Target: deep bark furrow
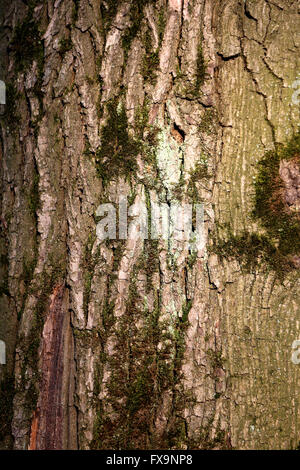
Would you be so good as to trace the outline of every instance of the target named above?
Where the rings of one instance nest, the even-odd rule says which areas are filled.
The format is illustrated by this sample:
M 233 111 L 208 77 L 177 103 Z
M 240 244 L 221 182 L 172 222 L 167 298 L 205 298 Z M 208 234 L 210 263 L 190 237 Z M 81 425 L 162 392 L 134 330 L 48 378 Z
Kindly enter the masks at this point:
M 1 13 L 4 66 L 0 69 L 7 85 L 7 106 L 1 109 L 1 264 L 0 333 L 7 345 L 7 366 L 0 366 L 0 378 L 11 391 L 5 427 L 2 446 L 19 449 L 158 448 L 236 448 L 243 449 L 296 448 L 299 443 L 299 368 L 290 359 L 292 342 L 299 337 L 299 270 L 293 269 L 282 278 L 259 257 L 254 261 L 235 255 L 237 241 L 264 234 L 259 222 L 253 220 L 253 183 L 259 159 L 291 138 L 299 124 L 299 107 L 292 101 L 293 87 L 299 68 L 299 17 L 296 2 L 270 1 L 161 0 L 85 1 L 72 0 L 23 3 L 15 0 Z M 121 194 L 133 204 L 142 203 L 149 209 L 151 203 L 204 203 L 204 248 L 195 253 L 181 240 L 141 240 L 136 234 L 130 239 L 99 242 L 96 235 L 97 208 L 101 202 L 117 205 Z M 295 193 L 298 159 L 292 164 L 284 160 L 279 169 L 286 184 L 286 208 L 294 210 L 298 203 Z M 231 253 L 223 253 L 229 241 Z

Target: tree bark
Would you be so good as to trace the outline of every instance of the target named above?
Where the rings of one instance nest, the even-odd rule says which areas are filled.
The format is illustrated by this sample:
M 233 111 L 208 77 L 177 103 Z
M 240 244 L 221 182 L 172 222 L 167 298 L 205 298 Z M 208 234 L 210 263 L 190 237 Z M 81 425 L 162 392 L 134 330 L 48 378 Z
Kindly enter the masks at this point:
M 292 98 L 299 69 L 299 8 L 297 0 L 177 0 L 139 1 L 57 0 L 23 2 L 14 0 L 1 7 L 1 74 L 6 84 L 7 102 L 1 109 L 1 256 L 0 339 L 6 342 L 8 364 L 0 366 L 2 426 L 2 448 L 22 449 L 290 449 L 299 446 L 299 406 L 300 366 L 291 362 L 292 342 L 299 339 L 299 269 L 294 269 L 281 277 L 261 260 L 245 270 L 240 256 L 223 256 L 216 247 L 222 241 L 262 229 L 259 221 L 253 219 L 253 180 L 258 171 L 257 162 L 268 152 L 289 142 L 299 125 L 299 105 Z M 194 253 L 181 241 L 126 239 L 100 243 L 96 235 L 96 211 L 100 203 L 117 203 L 122 193 L 132 202 L 203 203 L 205 248 Z

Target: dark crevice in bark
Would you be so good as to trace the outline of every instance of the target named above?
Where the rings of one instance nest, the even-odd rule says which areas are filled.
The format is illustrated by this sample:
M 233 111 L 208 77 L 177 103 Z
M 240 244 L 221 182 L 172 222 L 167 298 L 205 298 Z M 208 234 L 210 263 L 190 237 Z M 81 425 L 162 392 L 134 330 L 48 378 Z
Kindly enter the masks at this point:
M 222 58 L 221 59 L 225 62 L 236 59 L 237 58 L 241 56 L 241 53 L 239 53 L 229 56 L 225 56 L 221 54 L 223 53 L 218 52 L 218 56 Z

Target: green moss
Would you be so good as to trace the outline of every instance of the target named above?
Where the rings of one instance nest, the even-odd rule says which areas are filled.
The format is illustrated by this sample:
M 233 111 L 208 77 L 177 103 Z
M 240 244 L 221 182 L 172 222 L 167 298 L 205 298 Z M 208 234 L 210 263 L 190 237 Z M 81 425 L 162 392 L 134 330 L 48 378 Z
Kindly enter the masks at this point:
M 78 14 L 79 10 L 80 0 L 73 0 L 72 15 L 72 26 L 76 26 L 75 25 L 78 19 Z
M 182 311 L 182 315 L 181 320 L 185 325 L 186 327 L 186 323 L 188 322 L 188 316 L 192 306 L 192 302 L 191 300 L 187 300 L 185 304 L 183 306 Z
M 227 239 L 222 241 L 215 241 L 212 251 L 226 258 L 237 258 L 246 271 L 251 272 L 264 265 L 275 272 L 278 278 L 282 280 L 288 272 L 292 271 L 295 267 L 292 260 L 293 255 L 300 256 L 300 223 L 299 216 L 286 210 L 282 196 L 282 184 L 279 174 L 280 160 L 299 159 L 300 153 L 300 132 L 298 131 L 285 146 L 280 145 L 274 150 L 266 153 L 262 160 L 258 164 L 258 172 L 254 186 L 254 208 L 251 216 L 262 225 L 263 234 L 244 231 L 236 236 L 228 231 Z
M 144 254 L 145 270 L 147 278 L 147 292 L 151 291 L 152 283 L 152 278 L 154 273 L 158 272 L 159 268 L 159 259 L 158 240 L 145 240 L 144 247 Z
M 34 259 L 27 260 L 29 259 L 24 260 L 23 267 L 22 278 L 24 281 L 25 287 L 28 288 L 33 277 L 34 270 L 36 265 L 36 257 L 32 258 Z
M 187 440 L 187 428 L 186 423 L 184 419 L 178 416 L 175 419 L 175 421 L 168 431 L 166 438 L 167 444 L 167 448 L 170 449 L 174 449 L 178 450 L 184 448 Z
M 159 290 L 153 287 L 151 280 L 154 273 L 159 270 L 158 259 L 158 244 L 146 240 L 143 252 L 137 261 L 132 271 L 126 303 L 126 310 L 122 316 L 107 323 L 103 320 L 105 329 L 109 329 L 114 338 L 114 352 L 108 356 L 100 358 L 106 362 L 111 374 L 107 385 L 108 393 L 105 399 L 98 401 L 98 413 L 95 421 L 94 436 L 91 447 L 95 449 L 107 449 L 111 448 L 128 449 L 137 448 L 141 449 L 162 448 L 167 445 L 167 437 L 157 437 L 153 424 L 156 411 L 160 403 L 162 393 L 167 390 L 172 394 L 174 404 L 172 413 L 176 414 L 186 399 L 181 392 L 178 395 L 177 390 L 181 376 L 180 370 L 185 347 L 185 334 L 188 323 L 188 316 L 191 306 L 191 300 L 183 305 L 181 317 L 175 315 L 168 320 L 160 320 L 161 299 Z M 144 296 L 139 294 L 138 285 L 141 273 L 146 273 L 147 279 L 147 290 L 153 292 L 154 304 L 151 308 L 146 304 Z M 112 319 L 114 304 L 109 300 L 105 305 L 105 310 Z M 117 265 L 120 257 L 121 248 L 115 256 Z M 170 432 L 176 434 L 175 423 Z M 101 339 L 105 338 L 105 332 L 101 332 Z M 111 299 L 111 293 L 105 297 Z M 100 373 L 98 380 L 102 381 Z
M 206 65 L 203 54 L 201 41 L 200 43 L 197 52 L 196 72 L 195 87 L 195 91 L 197 94 L 204 83 L 206 75 Z
M 59 52 L 62 57 L 64 57 L 65 54 L 72 49 L 73 46 L 71 38 L 61 38 L 59 42 Z
M 115 242 L 113 248 L 112 246 L 113 252 L 113 260 L 112 271 L 114 272 L 118 270 L 120 265 L 121 260 L 124 252 L 125 246 L 125 241 L 121 240 L 123 241 L 119 241 Z
M 185 194 L 185 183 L 182 171 L 180 177 L 180 181 L 172 186 L 172 194 L 175 199 L 179 201 L 181 201 L 183 198 Z
M 150 377 L 149 366 L 151 363 L 151 357 L 146 363 L 143 369 L 138 372 L 133 382 L 128 384 L 126 407 L 130 416 L 134 415 L 141 407 L 146 405 L 150 397 L 153 393 L 154 384 Z
M 145 311 L 141 306 L 141 299 L 137 291 L 137 274 L 142 265 L 138 263 L 135 267 L 132 274 L 126 304 L 126 312 L 113 327 L 112 332 L 116 341 L 113 354 L 106 358 L 111 374 L 108 386 L 108 395 L 106 399 L 99 402 L 99 414 L 95 423 L 94 436 L 92 447 L 97 449 L 114 448 L 128 449 L 137 448 L 149 448 L 148 432 L 151 426 L 153 407 L 157 400 L 157 395 L 154 391 L 156 371 L 156 342 L 158 338 L 156 326 L 158 318 L 156 313 Z M 142 321 L 144 328 L 136 325 Z M 106 412 L 108 408 L 112 410 L 112 414 Z
M 36 409 L 38 398 L 38 391 L 37 387 L 35 383 L 31 383 L 28 389 L 26 390 L 25 397 L 24 407 L 30 412 Z
M 219 424 L 215 434 L 215 438 L 210 438 L 213 421 L 211 418 L 207 426 L 202 426 L 195 434 L 194 438 L 190 439 L 187 439 L 187 445 L 188 449 L 203 450 L 209 450 L 213 449 L 224 450 L 231 450 L 232 448 L 230 441 L 226 439 L 226 434 L 225 430 L 221 429 L 220 424 Z
M 97 174 L 102 179 L 104 186 L 110 180 L 112 175 L 115 177 L 122 176 L 131 179 L 135 174 L 137 167 L 136 159 L 140 151 L 140 143 L 134 137 L 129 134 L 129 127 L 125 109 L 123 105 L 118 107 L 116 99 L 107 105 L 108 113 L 108 117 L 106 125 L 102 128 L 101 135 L 101 145 L 96 152 L 96 160 Z
M 15 87 L 13 83 L 9 82 L 6 85 L 6 102 L 4 116 L 3 116 L 7 124 L 10 129 L 11 130 L 18 125 L 20 121 L 20 117 L 17 113 L 17 103 L 21 96 L 20 94 Z
M 126 63 L 128 55 L 132 42 L 137 35 L 140 29 L 144 19 L 144 8 L 147 4 L 156 2 L 153 0 L 136 0 L 131 4 L 130 17 L 130 25 L 125 31 L 122 38 L 122 44 L 124 52 L 125 59 L 125 63 Z
M 151 82 L 154 86 L 156 79 L 156 70 L 159 64 L 159 56 L 158 49 L 154 51 L 153 49 L 151 36 L 148 30 L 145 34 L 144 42 L 143 40 L 146 53 L 145 54 L 142 61 L 142 67 L 141 72 L 144 78 L 145 82 Z
M 113 325 L 114 321 L 114 311 L 115 303 L 114 301 L 110 301 L 108 297 L 105 299 L 104 306 L 102 312 L 102 318 L 103 326 L 105 330 L 105 332 L 107 335 Z
M 227 240 L 223 242 L 219 241 L 213 245 L 212 251 L 227 259 L 234 258 L 238 259 L 243 269 L 247 272 L 251 272 L 255 271 L 257 267 L 267 263 L 274 270 L 279 273 L 286 270 L 288 268 L 286 260 L 272 241 L 267 236 L 255 233 L 245 231 L 238 235 L 229 234 Z
M 225 360 L 223 356 L 221 351 L 215 351 L 211 349 L 210 348 L 207 352 L 207 355 L 209 359 L 211 366 L 214 369 L 219 369 L 219 368 L 223 369 L 224 367 Z
M 147 1 L 142 0 L 138 0 L 132 3 L 130 14 L 130 19 L 131 23 L 129 27 L 125 31 L 122 38 L 122 45 L 124 52 L 125 58 L 125 62 L 126 62 L 128 55 L 132 42 L 140 29 L 143 18 L 143 9 Z
M 34 85 L 33 90 L 39 101 L 40 110 L 40 114 L 33 126 L 36 127 L 42 113 L 42 99 L 43 95 L 41 90 L 42 84 L 44 65 L 44 49 L 42 35 L 37 22 L 33 19 L 33 10 L 37 3 L 33 1 L 28 3 L 28 11 L 24 21 L 16 26 L 10 46 L 15 58 L 15 67 L 17 72 L 25 72 L 35 59 L 37 63 L 37 79 Z
M 155 125 L 149 125 L 149 103 L 146 99 L 142 106 L 138 108 L 135 114 L 135 122 L 134 129 L 137 141 L 139 142 L 140 150 L 142 154 L 143 159 L 157 171 L 157 165 L 156 154 L 158 143 L 158 136 L 160 129 Z
M 300 129 L 290 140 L 286 146 L 280 146 L 275 150 L 267 153 L 258 164 L 258 173 L 255 182 L 255 192 L 253 217 L 259 220 L 268 233 L 269 236 L 277 239 L 279 252 L 283 255 L 297 254 L 300 253 L 300 222 L 298 214 L 288 213 L 284 207 L 284 203 L 280 191 L 282 183 L 279 177 L 279 168 L 281 160 L 298 159 L 298 164 L 300 169 Z
M 197 186 L 197 183 L 201 181 L 202 180 L 206 180 L 210 178 L 211 178 L 211 176 L 208 171 L 208 167 L 206 158 L 202 158 L 197 161 L 193 170 L 190 171 L 188 184 L 187 189 L 187 193 L 191 200 L 195 202 L 199 202 L 199 198 Z
M 40 206 L 39 185 L 39 175 L 36 169 L 33 176 L 33 181 L 31 187 L 28 197 L 28 199 L 29 209 L 32 215 L 32 216 L 36 218 L 37 210 L 38 210 Z
M 130 24 L 125 31 L 122 39 L 122 43 L 125 55 L 125 61 L 126 61 L 131 44 L 133 40 L 139 32 L 144 16 L 143 12 L 145 5 L 151 3 L 155 4 L 155 0 L 136 0 L 131 4 L 130 15 Z M 101 14 L 102 18 L 102 31 L 105 37 L 112 24 L 112 22 L 116 15 L 118 9 L 123 0 L 118 1 L 114 0 L 106 0 L 101 2 L 100 7 Z
M 162 43 L 165 29 L 166 23 L 166 18 L 165 9 L 163 8 L 161 8 L 159 12 L 158 21 L 158 30 L 159 44 L 159 48 L 160 48 Z
M 108 31 L 117 12 L 117 8 L 120 7 L 120 2 L 115 1 L 117 0 L 107 0 L 105 1 L 101 1 L 100 6 L 100 10 L 102 18 L 102 28 L 104 35 L 106 35 Z
M 40 31 L 38 25 L 32 17 L 32 11 L 30 8 L 24 21 L 16 26 L 10 46 L 14 54 L 16 67 L 16 71 L 23 71 L 35 60 L 39 61 L 41 56 L 43 53 L 43 44 Z
M 215 109 L 216 108 L 209 108 L 207 109 L 206 109 L 203 116 L 202 117 L 201 122 L 199 126 L 199 131 L 202 133 L 211 134 L 214 130 L 215 125 L 217 118 L 217 113 Z
M 159 64 L 159 58 L 158 51 L 152 51 L 150 52 L 146 53 L 146 54 L 143 59 L 142 64 L 142 74 L 144 78 L 145 82 L 151 82 L 154 86 L 156 79 L 156 72 L 155 72 Z
M 198 46 L 197 52 L 197 56 L 194 75 L 190 81 L 181 70 L 178 65 L 177 70 L 176 77 L 178 82 L 177 91 L 178 95 L 193 100 L 198 98 L 201 92 L 201 88 L 205 81 L 207 73 L 207 67 L 206 62 L 203 55 L 202 44 L 202 39 Z
M 187 264 L 190 270 L 193 268 L 197 259 L 198 255 L 197 251 L 194 251 L 190 253 L 188 258 L 187 260 Z
M 204 179 L 210 178 L 208 171 L 207 161 L 202 159 L 197 161 L 194 169 L 190 171 L 190 175 L 189 182 L 193 184 L 194 183 L 196 183 L 201 180 Z
M 90 158 L 92 155 L 92 153 L 90 143 L 87 137 L 85 135 L 85 147 L 83 153 L 83 155 Z
M 140 140 L 144 138 L 144 132 L 148 124 L 149 118 L 149 104 L 147 100 L 145 100 L 143 104 L 143 106 L 139 106 L 136 111 L 135 114 L 135 121 L 134 128 L 136 137 Z
M 185 347 L 185 335 L 188 325 L 188 315 L 190 310 L 192 306 L 192 303 L 189 299 L 183 306 L 182 312 L 182 316 L 176 318 L 174 326 L 174 337 L 172 338 L 173 342 L 175 339 L 175 348 L 174 369 L 173 373 L 175 377 L 173 379 L 175 385 L 180 381 L 181 373 L 180 374 L 182 360 L 184 355 Z

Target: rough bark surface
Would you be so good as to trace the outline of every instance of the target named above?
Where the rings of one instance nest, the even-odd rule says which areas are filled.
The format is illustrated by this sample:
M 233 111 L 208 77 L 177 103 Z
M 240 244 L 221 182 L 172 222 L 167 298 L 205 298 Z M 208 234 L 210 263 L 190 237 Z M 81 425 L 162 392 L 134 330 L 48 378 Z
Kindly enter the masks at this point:
M 293 85 L 299 71 L 300 24 L 298 0 L 173 0 L 143 1 L 55 0 L 22 2 L 13 0 L 1 7 L 1 72 L 7 85 L 7 104 L 1 115 L 1 257 L 0 338 L 6 342 L 8 362 L 0 368 L 2 409 L 6 410 L 1 433 L 2 447 L 20 449 L 190 448 L 285 449 L 296 448 L 300 441 L 300 366 L 291 362 L 291 343 L 300 338 L 299 297 L 299 268 L 280 278 L 262 262 L 245 271 L 239 258 L 220 256 L 212 242 L 260 228 L 251 216 L 253 203 L 253 183 L 258 162 L 266 152 L 286 143 L 298 129 L 300 107 L 292 101 Z M 96 236 L 96 210 L 101 202 L 117 203 L 120 195 L 125 193 L 132 202 L 204 202 L 205 214 L 205 249 L 192 254 L 182 241 L 143 241 L 137 237 L 100 244 Z M 280 171 L 289 210 L 299 210 L 299 154 L 294 162 L 281 162 Z

